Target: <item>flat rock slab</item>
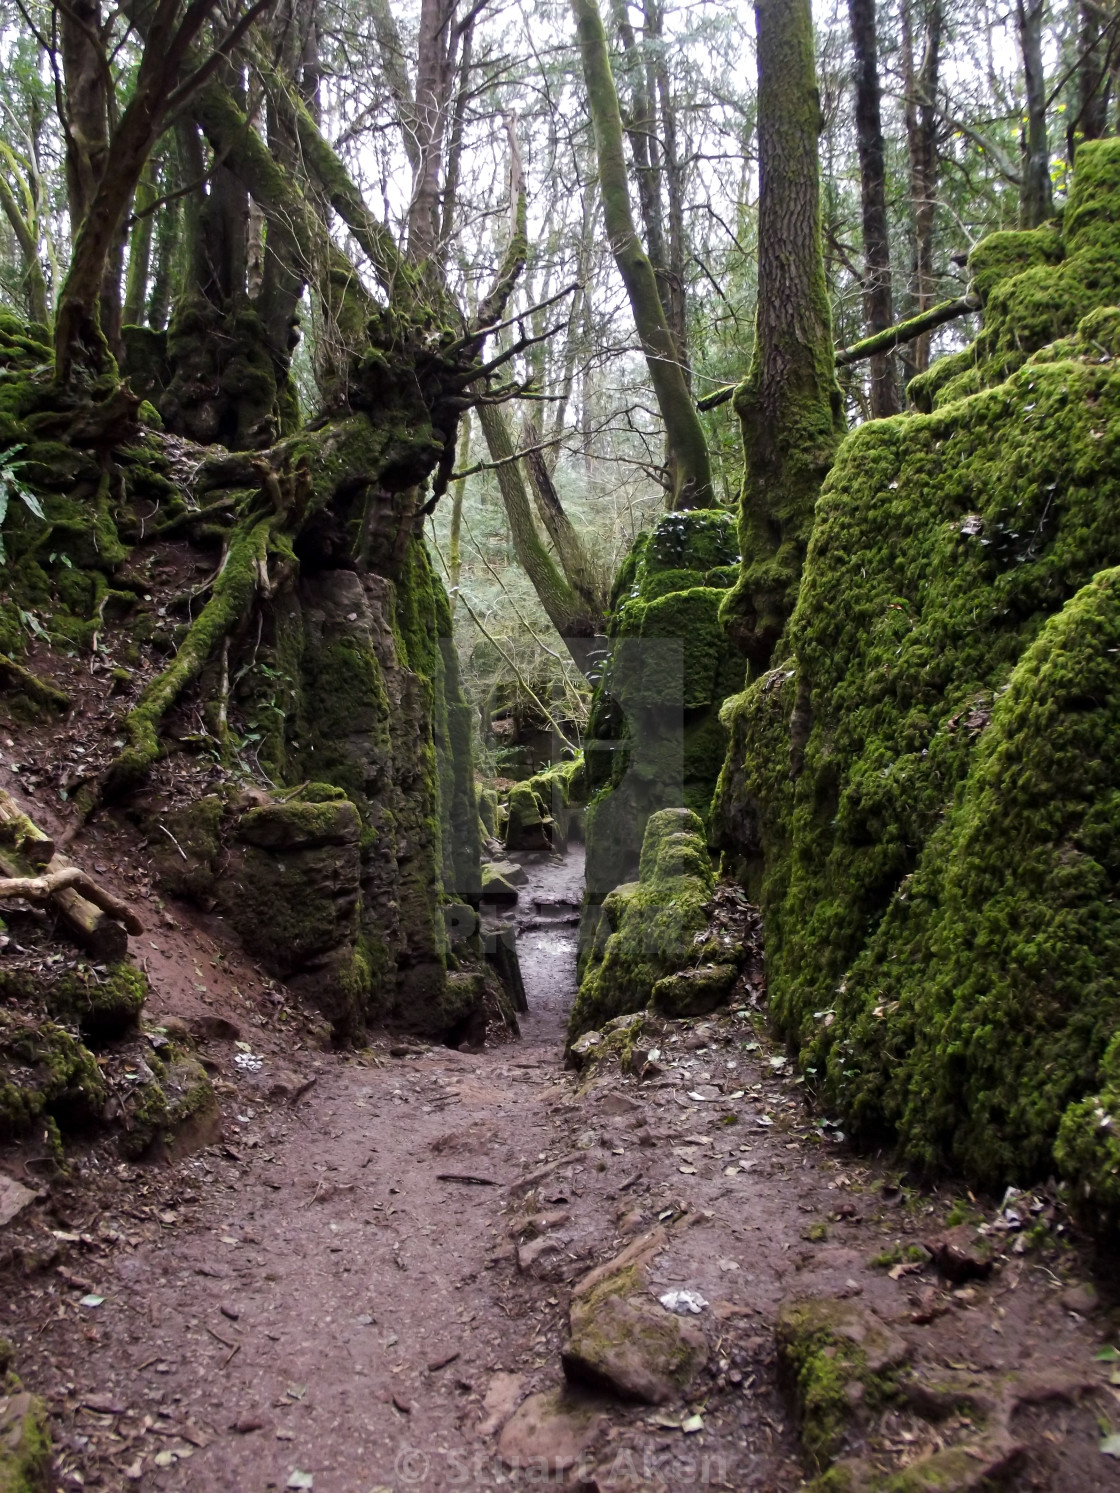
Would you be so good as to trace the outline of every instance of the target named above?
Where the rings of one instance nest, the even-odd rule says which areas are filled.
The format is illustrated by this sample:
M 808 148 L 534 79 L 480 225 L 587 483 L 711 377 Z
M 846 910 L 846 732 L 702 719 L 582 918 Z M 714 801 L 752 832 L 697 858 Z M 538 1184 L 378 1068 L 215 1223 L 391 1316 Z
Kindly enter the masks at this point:
M 489 1436 L 502 1427 L 514 1412 L 524 1393 L 524 1375 L 501 1371 L 494 1374 L 486 1390 L 482 1407 L 484 1418 L 478 1429 L 479 1436 Z
M 669 1240 L 664 1227 L 658 1227 L 637 1239 L 613 1259 L 591 1271 L 574 1288 L 570 1312 L 571 1339 L 562 1353 L 562 1365 L 569 1381 L 588 1385 L 625 1399 L 661 1405 L 678 1397 L 707 1360 L 707 1341 L 700 1327 L 671 1313 L 650 1298 L 647 1291 L 647 1266 Z
M 573 1467 L 604 1432 L 609 1424 L 608 1418 L 593 1404 L 562 1390 L 535 1394 L 526 1399 L 507 1423 L 499 1439 L 498 1452 L 503 1463 L 510 1468 L 547 1475 L 563 1472 Z
M 610 1281 L 582 1300 L 573 1304 L 571 1315 L 572 1338 L 561 1354 L 564 1372 L 571 1381 L 595 1387 L 624 1399 L 657 1405 L 679 1398 L 707 1359 L 707 1341 L 700 1327 L 669 1312 L 643 1294 L 627 1295 L 622 1280 L 615 1291 Z
M 0 1227 L 4 1227 L 15 1220 L 22 1212 L 34 1202 L 37 1196 L 36 1192 L 4 1173 L 0 1173 Z

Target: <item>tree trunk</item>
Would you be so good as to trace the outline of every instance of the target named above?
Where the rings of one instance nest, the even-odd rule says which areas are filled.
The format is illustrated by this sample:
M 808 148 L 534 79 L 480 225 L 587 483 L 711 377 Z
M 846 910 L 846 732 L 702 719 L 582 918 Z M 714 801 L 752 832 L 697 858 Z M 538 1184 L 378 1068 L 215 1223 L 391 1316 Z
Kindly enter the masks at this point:
M 526 453 L 523 459 L 530 483 L 536 510 L 551 540 L 564 575 L 573 590 L 596 616 L 605 617 L 609 598 L 609 584 L 602 567 L 595 564 L 579 532 L 573 524 L 562 504 L 541 446 L 543 437 L 539 420 L 533 415 L 525 421 L 522 430 L 522 447 Z
M 448 568 L 450 587 L 450 599 L 453 609 L 457 601 L 461 577 L 462 559 L 461 539 L 463 507 L 466 482 L 465 476 L 452 484 L 452 505 L 448 549 Z M 461 420 L 456 462 L 457 468 L 462 471 L 468 466 L 470 458 L 472 422 L 469 413 Z
M 1110 95 L 1110 46 L 1105 43 L 1102 24 L 1107 14 L 1101 0 L 1077 0 L 1077 37 L 1079 57 L 1077 75 L 1077 113 L 1070 121 L 1067 133 L 1067 152 L 1071 163 L 1075 157 L 1076 146 L 1079 141 L 1101 138 L 1107 133 Z
M 675 509 L 716 507 L 705 435 L 680 364 L 652 267 L 636 234 L 630 203 L 621 119 L 601 18 L 596 0 L 572 0 L 597 148 L 604 221 L 615 260 L 626 289 L 638 335 L 644 351 L 675 466 L 671 505 Z
M 21 258 L 21 279 L 26 299 L 29 319 L 44 324 L 50 322 L 46 282 L 39 256 L 38 224 L 32 210 L 25 215 L 6 180 L 0 174 L 0 207 L 8 221 L 18 244 Z
M 1046 116 L 1046 90 L 1042 56 L 1042 33 L 1044 0 L 1016 0 L 1016 18 L 1023 64 L 1026 105 L 1026 127 L 1023 139 L 1019 218 L 1021 228 L 1035 228 L 1053 216 L 1053 209 Z
M 881 118 L 876 26 L 875 0 L 849 0 L 849 13 L 856 64 L 856 122 L 861 181 L 862 230 L 865 265 L 864 276 L 864 307 L 867 330 L 870 335 L 893 325 L 894 319 L 888 219 L 886 199 L 884 148 Z M 880 354 L 870 361 L 870 403 L 872 417 L 887 417 L 899 412 L 900 404 L 892 357 Z
M 590 676 L 594 656 L 603 644 L 603 619 L 592 612 L 569 584 L 541 541 L 534 518 L 503 410 L 498 405 L 483 403 L 477 407 L 477 413 L 495 470 L 518 561 L 528 576 L 547 614 L 581 671 Z
M 676 347 L 686 383 L 691 389 L 691 374 L 688 346 L 687 301 L 685 275 L 686 254 L 684 224 L 685 169 L 679 157 L 677 142 L 677 110 L 665 61 L 665 49 L 662 32 L 662 12 L 659 0 L 647 0 L 647 28 L 655 43 L 653 71 L 656 83 L 660 117 L 660 133 L 668 212 L 668 256 L 666 270 L 668 293 L 664 302 L 667 319 Z
M 441 225 L 440 192 L 444 142 L 448 124 L 451 70 L 451 33 L 457 0 L 421 0 L 415 109 L 419 167 L 414 173 L 408 223 L 408 256 L 416 262 L 436 259 Z
M 743 432 L 745 463 L 740 529 L 743 565 L 739 582 L 724 604 L 725 623 L 756 669 L 766 669 L 795 603 L 816 500 L 841 433 L 840 393 L 835 380 L 830 309 L 821 245 L 818 146 L 821 112 L 814 67 L 814 41 L 810 0 L 755 0 L 758 68 L 759 214 L 758 295 L 754 351 L 748 375 L 735 400 Z
M 156 199 L 155 173 L 151 161 L 149 166 L 142 177 L 136 191 L 134 211 L 140 214 L 133 225 L 130 237 L 128 269 L 122 319 L 124 325 L 141 325 L 150 271 L 153 234 L 153 212 L 148 211 Z
M 933 261 L 933 248 L 938 178 L 937 135 L 938 128 L 937 97 L 943 24 L 942 0 L 902 0 L 904 103 L 910 174 L 910 186 L 914 239 L 913 266 L 913 298 L 916 312 L 925 312 L 934 306 L 937 290 Z M 929 367 L 930 344 L 928 336 L 915 340 L 906 361 L 907 380 Z M 925 44 L 920 67 L 915 66 L 915 43 L 913 13 L 916 4 L 923 4 Z
M 183 198 L 176 195 L 172 200 L 164 202 L 155 216 L 154 241 L 154 264 L 146 316 L 147 325 L 159 331 L 166 326 L 176 288 L 181 246 L 181 228 L 184 218 Z M 166 198 L 184 187 L 175 134 L 167 136 L 173 143 L 164 151 L 159 178 L 159 192 Z

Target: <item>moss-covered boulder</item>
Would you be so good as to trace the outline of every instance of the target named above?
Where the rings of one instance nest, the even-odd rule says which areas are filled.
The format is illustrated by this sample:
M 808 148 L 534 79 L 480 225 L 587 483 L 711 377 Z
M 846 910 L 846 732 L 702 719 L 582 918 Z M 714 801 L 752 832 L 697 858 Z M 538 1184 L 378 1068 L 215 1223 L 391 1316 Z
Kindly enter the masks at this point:
M 117 1039 L 136 1029 L 142 1009 L 148 996 L 148 983 L 145 974 L 133 965 L 121 963 L 101 968 L 81 965 L 46 983 L 44 994 L 50 1013 L 76 1022 L 83 1035 L 96 1042 Z
M 648 817 L 643 844 L 638 881 L 618 887 L 603 902 L 598 933 L 571 1014 L 569 1032 L 573 1039 L 617 1016 L 648 1006 L 656 983 L 684 968 L 705 962 L 708 951 L 704 946 L 714 880 L 700 819 L 690 809 L 663 809 Z
M 513 851 L 563 851 L 570 840 L 583 838 L 587 786 L 583 754 L 580 753 L 516 784 L 510 789 L 506 803 L 504 841 L 507 849 Z
M 618 574 L 612 595 L 609 628 L 611 655 L 593 700 L 585 745 L 587 888 L 592 904 L 635 874 L 647 818 L 658 809 L 684 805 L 705 819 L 728 742 L 718 717 L 720 702 L 742 687 L 744 659 L 726 638 L 718 616 L 721 601 L 738 576 L 739 546 L 734 515 L 717 509 L 664 514 L 651 533 L 639 536 Z
M 9 1139 L 24 1135 L 40 1116 L 50 1116 L 63 1130 L 77 1130 L 100 1122 L 107 1099 L 107 1089 L 94 1055 L 71 1033 L 55 1022 L 24 1020 L 14 1013 L 0 1012 L 0 1138 Z
M 131 1159 L 177 1160 L 215 1141 L 220 1134 L 221 1117 L 213 1087 L 205 1070 L 197 1060 L 171 1046 L 165 1057 L 157 1056 L 142 1065 L 147 1073 L 130 1093 L 123 1106 L 120 1146 L 122 1154 Z
M 45 1406 L 39 1398 L 21 1389 L 16 1381 L 15 1386 L 0 1398 L 0 1493 L 50 1493 L 54 1486 L 52 1449 Z
M 779 1312 L 776 1333 L 779 1370 L 792 1401 L 802 1444 L 811 1465 L 823 1471 L 841 1450 L 850 1424 L 865 1412 L 877 1409 L 894 1391 L 896 1374 L 909 1357 L 905 1341 L 868 1309 L 849 1300 L 803 1298 L 784 1302 Z
M 619 1256 L 592 1271 L 574 1288 L 570 1309 L 570 1338 L 561 1355 L 567 1379 L 611 1393 L 622 1399 L 661 1405 L 684 1394 L 707 1359 L 707 1342 L 701 1328 L 664 1309 L 649 1293 L 648 1264 L 667 1242 L 664 1230 L 657 1228 L 628 1246 Z
M 820 499 L 797 607 L 782 645 L 782 661 L 723 709 L 733 739 L 712 815 L 729 861 L 764 912 L 770 1001 L 777 1021 L 853 1135 L 900 1138 L 906 1155 L 928 1166 L 962 1166 L 974 1181 L 998 1186 L 1048 1174 L 1066 1110 L 1065 1164 L 1082 1184 L 1095 1169 L 1086 1126 L 1112 1082 L 1102 1064 L 1120 1020 L 1115 912 L 1120 684 L 1116 561 L 1120 560 L 1120 367 L 1109 349 L 1120 336 L 1120 311 L 1095 299 L 1120 294 L 1104 267 L 1103 243 L 1120 263 L 1120 141 L 1084 146 L 1062 230 L 1041 230 L 1023 269 L 1018 243 L 992 246 L 993 278 L 984 284 L 993 338 L 1007 307 L 999 349 L 980 339 L 968 386 L 942 388 L 932 412 L 865 424 L 844 442 Z M 1023 355 L 1011 357 L 1016 300 L 1028 294 L 1037 312 Z M 1100 278 L 1068 268 L 1090 251 Z

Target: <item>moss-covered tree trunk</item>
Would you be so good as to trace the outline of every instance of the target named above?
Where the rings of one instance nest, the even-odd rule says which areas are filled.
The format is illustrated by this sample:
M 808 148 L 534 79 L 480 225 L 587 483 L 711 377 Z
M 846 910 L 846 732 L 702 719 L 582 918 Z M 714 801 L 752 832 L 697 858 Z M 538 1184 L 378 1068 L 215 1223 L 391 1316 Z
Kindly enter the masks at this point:
M 673 475 L 671 506 L 680 509 L 716 506 L 705 434 L 689 390 L 659 294 L 654 269 L 638 237 L 633 220 L 623 143 L 623 129 L 603 24 L 596 0 L 572 0 L 597 150 L 604 220 L 615 261 L 626 289 L 639 339 L 642 344 L 670 447 Z
M 740 524 L 743 574 L 723 609 L 727 625 L 755 668 L 766 669 L 795 602 L 817 496 L 841 433 L 840 398 L 834 375 L 831 317 L 821 248 L 818 147 L 821 113 L 815 74 L 812 18 L 809 0 L 756 0 L 759 81 L 758 124 L 760 169 L 758 298 L 754 352 L 750 369 L 734 400 L 742 425 L 745 465 Z

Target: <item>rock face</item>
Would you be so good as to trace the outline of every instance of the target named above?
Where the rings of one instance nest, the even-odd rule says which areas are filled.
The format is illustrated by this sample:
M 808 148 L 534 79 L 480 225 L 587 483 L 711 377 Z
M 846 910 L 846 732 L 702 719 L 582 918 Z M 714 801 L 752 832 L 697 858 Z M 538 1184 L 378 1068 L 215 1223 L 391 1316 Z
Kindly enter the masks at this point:
M 1120 1225 L 1120 1159 L 1113 1120 L 1120 1098 L 1120 984 L 1117 840 L 1120 796 L 1120 571 L 1120 284 L 1120 142 L 1108 139 L 1080 152 L 1063 226 L 995 236 L 976 247 L 970 266 L 984 305 L 985 330 L 968 351 L 940 361 L 911 390 L 922 413 L 863 425 L 844 442 L 818 503 L 797 606 L 780 648 L 781 661 L 724 708 L 733 740 L 712 816 L 721 848 L 764 915 L 771 1010 L 857 1138 L 895 1134 L 910 1161 L 962 1169 L 976 1183 L 1000 1186 L 1049 1174 L 1056 1157 L 1090 1215 L 1108 1228 Z
M 715 509 L 664 514 L 651 533 L 639 536 L 618 574 L 612 595 L 610 621 L 611 656 L 593 700 L 585 747 L 587 812 L 587 892 L 593 905 L 636 874 L 648 816 L 657 810 L 684 805 L 705 819 L 728 742 L 718 714 L 723 700 L 741 688 L 745 662 L 726 637 L 719 620 L 720 603 L 739 575 L 739 542 L 733 515 Z
M 564 1370 L 569 1380 L 606 1391 L 624 1399 L 653 1404 L 663 1404 L 680 1396 L 707 1360 L 707 1342 L 701 1329 L 661 1307 L 649 1294 L 645 1267 L 666 1242 L 664 1229 L 658 1229 L 631 1244 L 616 1259 L 590 1273 L 574 1290 L 570 1311 L 571 1337 L 561 1356 Z
M 257 708 L 273 722 L 270 750 L 286 777 L 305 784 L 299 792 L 245 806 L 232 795 L 212 795 L 161 819 L 176 840 L 153 845 L 166 889 L 221 909 L 251 953 L 320 1007 L 339 1039 L 358 1037 L 368 1021 L 389 1020 L 432 1036 L 445 1036 L 482 1015 L 479 990 L 448 977 L 448 923 L 440 906 L 445 896 L 476 905 L 480 889 L 480 837 L 471 759 L 469 710 L 460 692 L 446 599 L 419 541 L 411 541 L 403 558 L 385 559 L 395 576 L 350 570 L 316 570 L 276 601 L 270 666 L 283 678 L 272 697 Z M 464 951 L 473 951 L 473 920 Z

